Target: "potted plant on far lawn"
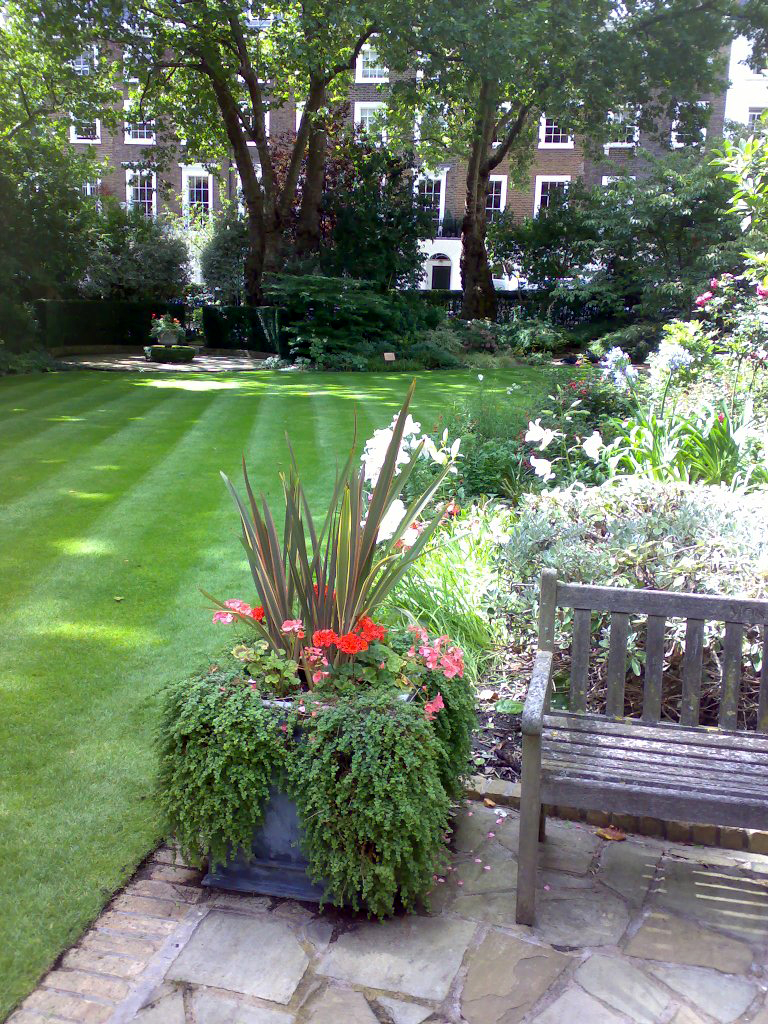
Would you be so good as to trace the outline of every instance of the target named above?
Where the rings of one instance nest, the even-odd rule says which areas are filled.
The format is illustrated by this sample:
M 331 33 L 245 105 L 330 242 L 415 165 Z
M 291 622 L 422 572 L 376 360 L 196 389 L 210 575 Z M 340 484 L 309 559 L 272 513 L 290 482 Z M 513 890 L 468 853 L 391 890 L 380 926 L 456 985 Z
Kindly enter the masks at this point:
M 413 385 L 389 435 L 380 431 L 375 472 L 351 455 L 338 475 L 324 523 L 316 525 L 295 467 L 283 480 L 284 529 L 281 539 L 266 500 L 257 501 L 245 471 L 245 501 L 225 477 L 239 511 L 244 545 L 259 601 L 255 606 L 237 600 L 215 601 L 215 621 L 242 625 L 247 637 L 199 678 L 174 685 L 167 693 L 160 737 L 160 795 L 172 831 L 193 863 L 209 862 L 208 883 L 241 891 L 289 895 L 363 909 L 380 917 L 402 907 L 412 911 L 425 899 L 444 860 L 451 801 L 460 794 L 469 759 L 475 702 L 464 672 L 462 652 L 446 637 L 430 637 L 418 623 L 403 631 L 385 629 L 376 613 L 438 529 L 446 508 L 435 509 L 416 527 L 452 465 L 440 452 L 433 453 L 446 464 L 425 491 L 406 506 L 400 498 L 424 444 L 409 452 L 403 442 Z
M 179 319 L 172 317 L 170 313 L 166 313 L 159 317 L 153 312 L 151 316 L 152 321 L 150 333 L 154 343 L 144 348 L 145 357 L 148 361 L 163 362 L 191 362 L 195 356 L 195 348 L 180 343 L 185 339 L 185 331 Z

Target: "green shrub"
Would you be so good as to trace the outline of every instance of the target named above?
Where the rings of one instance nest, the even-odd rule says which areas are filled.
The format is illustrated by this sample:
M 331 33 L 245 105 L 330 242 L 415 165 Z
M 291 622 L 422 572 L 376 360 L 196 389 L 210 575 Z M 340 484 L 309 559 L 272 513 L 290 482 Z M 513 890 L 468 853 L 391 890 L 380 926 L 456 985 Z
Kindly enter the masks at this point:
M 242 302 L 245 294 L 244 275 L 245 262 L 248 251 L 248 234 L 246 220 L 233 206 L 215 217 L 207 230 L 208 237 L 200 253 L 200 267 L 203 280 L 210 295 L 225 306 L 237 305 Z
M 532 585 L 544 567 L 556 568 L 559 578 L 567 582 L 765 598 L 767 593 L 764 567 L 768 562 L 768 488 L 749 494 L 710 487 L 626 477 L 599 486 L 525 495 L 505 550 L 506 576 L 516 602 L 509 620 L 514 649 L 527 653 L 535 645 L 538 587 Z M 716 721 L 723 624 L 709 623 L 705 635 L 705 720 Z M 664 713 L 674 718 L 679 708 L 679 678 L 686 623 L 672 619 L 666 628 L 665 657 L 670 694 Z M 638 680 L 644 660 L 644 622 L 633 617 L 630 623 L 627 711 L 635 709 L 639 696 Z M 598 652 L 591 699 L 593 706 L 601 706 L 608 649 L 608 615 L 593 618 L 593 648 Z M 572 612 L 566 611 L 557 624 L 558 678 L 567 676 Z M 760 639 L 750 629 L 744 645 L 749 679 L 746 684 L 757 694 L 757 676 L 762 655 Z
M 591 343 L 588 347 L 588 351 L 598 358 L 602 358 L 607 352 L 616 347 L 623 349 L 634 363 L 641 363 L 645 361 L 652 350 L 658 345 L 660 334 L 660 324 L 648 322 L 633 324 L 605 334 Z
M 202 328 L 206 346 L 215 349 L 246 349 L 274 353 L 279 352 L 274 338 L 269 337 L 264 328 L 263 316 L 272 314 L 272 309 L 268 307 L 234 306 L 215 306 L 207 305 L 202 308 Z
M 546 320 L 518 316 L 499 328 L 499 342 L 517 354 L 527 356 L 533 353 L 558 353 L 573 343 L 566 331 Z
M 56 369 L 57 365 L 48 352 L 42 349 L 32 349 L 22 352 L 13 352 L 6 350 L 2 342 L 0 342 L 0 376 L 50 371 Z
M 137 348 L 146 345 L 149 339 L 153 313 L 170 312 L 184 323 L 186 310 L 183 306 L 165 302 L 129 302 L 106 300 L 76 300 L 40 300 L 34 304 L 40 339 L 47 349 L 85 345 L 117 345 Z
M 145 347 L 145 356 L 148 361 L 166 363 L 187 363 L 192 362 L 196 354 L 196 349 L 190 346 L 180 345 L 165 346 L 163 345 L 151 345 Z

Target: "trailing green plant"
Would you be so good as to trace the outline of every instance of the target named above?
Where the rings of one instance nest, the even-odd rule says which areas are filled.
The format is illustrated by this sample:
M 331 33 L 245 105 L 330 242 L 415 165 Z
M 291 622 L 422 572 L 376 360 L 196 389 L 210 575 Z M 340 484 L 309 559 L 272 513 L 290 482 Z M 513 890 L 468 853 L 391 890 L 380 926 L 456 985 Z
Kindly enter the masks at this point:
M 0 341 L 0 376 L 52 371 L 58 369 L 58 365 L 48 352 L 42 349 L 34 349 L 22 352 L 11 352 L 6 350 L 4 345 Z
M 391 693 L 373 692 L 341 700 L 328 710 L 318 714 L 313 730 L 297 751 L 295 793 L 306 836 L 306 848 L 314 879 L 324 881 L 335 903 L 365 908 L 376 916 L 391 915 L 399 904 L 412 912 L 430 889 L 435 871 L 441 867 L 445 854 L 444 836 L 451 802 L 441 780 L 447 754 L 443 743 L 438 741 L 420 706 L 392 699 Z
M 534 353 L 550 354 L 560 352 L 572 342 L 566 330 L 544 319 L 527 317 L 521 315 L 498 327 L 499 344 L 510 349 L 513 353 L 523 356 L 529 356 Z
M 235 668 L 213 670 L 209 674 L 175 684 L 165 693 L 158 737 L 158 796 L 169 830 L 175 835 L 190 863 L 199 865 L 207 856 L 213 864 L 223 863 L 235 848 L 250 848 L 254 829 L 262 822 L 271 784 L 290 775 L 292 753 L 280 728 L 280 711 L 264 706 Z

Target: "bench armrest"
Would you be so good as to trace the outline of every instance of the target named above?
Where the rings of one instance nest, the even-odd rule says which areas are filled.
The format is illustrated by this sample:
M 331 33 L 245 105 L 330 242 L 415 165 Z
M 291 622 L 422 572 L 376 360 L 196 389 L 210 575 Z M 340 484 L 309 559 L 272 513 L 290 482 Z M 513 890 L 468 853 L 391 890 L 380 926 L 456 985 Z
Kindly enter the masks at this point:
M 543 715 L 552 682 L 553 653 L 549 651 L 539 651 L 536 656 L 522 715 L 522 731 L 524 735 L 540 735 L 542 731 Z

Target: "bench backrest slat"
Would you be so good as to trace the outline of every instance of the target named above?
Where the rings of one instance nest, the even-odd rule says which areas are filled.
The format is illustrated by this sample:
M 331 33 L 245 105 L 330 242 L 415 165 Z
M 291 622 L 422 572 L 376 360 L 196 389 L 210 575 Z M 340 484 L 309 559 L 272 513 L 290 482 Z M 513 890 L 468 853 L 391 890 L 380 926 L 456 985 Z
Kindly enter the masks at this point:
M 739 706 L 742 692 L 743 645 L 747 628 L 751 639 L 758 626 L 763 646 L 763 654 L 757 712 L 757 732 L 768 733 L 768 601 L 639 589 L 630 589 L 559 583 L 554 568 L 542 572 L 539 624 L 540 649 L 553 651 L 556 608 L 573 609 L 573 630 L 571 656 L 570 709 L 576 713 L 587 710 L 592 614 L 609 614 L 610 634 L 606 673 L 606 716 L 623 717 L 625 712 L 625 690 L 630 620 L 638 615 L 647 617 L 642 721 L 647 724 L 661 719 L 665 660 L 665 629 L 668 619 L 686 619 L 685 646 L 682 669 L 681 725 L 692 727 L 699 726 L 705 632 L 706 622 L 725 623 L 725 635 L 721 657 L 722 671 L 719 723 L 720 729 L 735 730 L 739 723 Z
M 683 664 L 682 683 L 683 688 L 681 710 L 681 724 L 685 726 L 695 726 L 699 724 L 703 648 L 704 636 L 704 621 L 700 619 L 689 618 L 686 624 L 685 651 Z
M 664 635 L 666 620 L 664 616 L 656 615 L 649 615 L 647 622 L 645 680 L 642 717 L 644 722 L 659 722 L 661 715 L 662 687 L 664 660 Z
M 627 660 L 627 647 L 629 620 L 629 615 L 622 612 L 611 614 L 609 650 L 607 669 L 607 683 L 606 706 L 607 714 L 614 716 L 623 716 Z
M 572 664 L 570 682 L 570 710 L 581 712 L 586 711 L 586 700 L 588 680 L 588 672 L 591 642 L 591 612 L 587 609 L 574 609 L 572 647 Z
M 768 732 L 768 624 L 762 628 L 762 659 L 759 696 L 757 726 L 757 732 Z
M 741 687 L 741 672 L 744 628 L 740 623 L 727 622 L 723 650 L 722 677 L 719 719 L 720 728 L 733 729 L 737 728 L 739 698 Z

